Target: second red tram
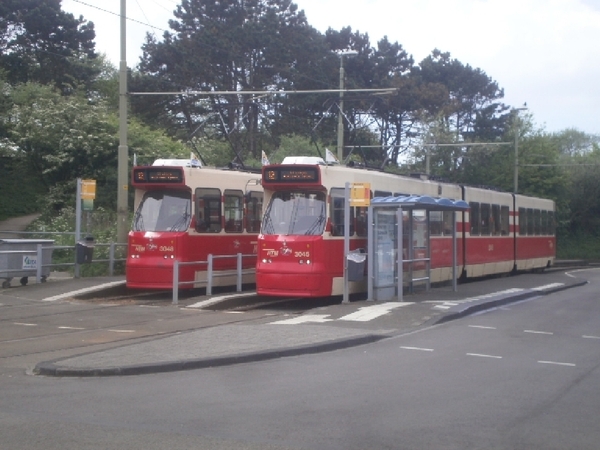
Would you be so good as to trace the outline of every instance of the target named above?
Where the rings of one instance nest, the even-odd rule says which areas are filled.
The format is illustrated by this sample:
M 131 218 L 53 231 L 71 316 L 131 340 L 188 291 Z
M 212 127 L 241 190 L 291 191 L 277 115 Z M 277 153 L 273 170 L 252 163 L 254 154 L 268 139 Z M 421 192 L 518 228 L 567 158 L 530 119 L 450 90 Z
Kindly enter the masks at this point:
M 555 256 L 554 215 L 554 201 L 489 190 L 336 165 L 326 165 L 321 158 L 288 158 L 282 164 L 263 167 L 262 183 L 264 191 L 265 208 L 261 233 L 258 240 L 258 254 L 256 270 L 256 285 L 258 295 L 313 297 L 343 294 L 345 183 L 370 183 L 372 197 L 395 197 L 413 195 L 449 198 L 468 202 L 470 211 L 456 214 L 458 271 L 465 277 L 477 277 L 520 270 L 542 269 L 553 264 Z M 430 282 L 446 281 L 452 278 L 452 213 L 433 210 L 429 215 L 413 214 L 415 246 L 428 254 L 431 262 Z M 367 249 L 367 207 L 350 207 L 350 250 Z M 366 291 L 366 281 L 349 282 L 349 293 Z M 419 243 L 420 239 L 428 242 L 427 250 Z
M 173 285 L 173 268 L 175 259 L 181 262 L 207 261 L 208 255 L 232 257 L 214 259 L 214 286 L 236 284 L 235 272 L 237 261 L 233 256 L 239 253 L 246 255 L 256 254 L 258 234 L 262 218 L 263 193 L 260 184 L 260 174 L 239 170 L 210 168 L 190 164 L 190 160 L 158 160 L 155 165 L 134 167 L 132 173 L 132 184 L 135 189 L 135 212 L 128 240 L 128 256 L 126 264 L 126 285 L 131 288 L 152 289 L 171 289 Z M 207 279 L 207 264 L 181 265 L 179 277 L 182 288 L 204 286 Z M 253 269 L 256 258 L 243 258 L 243 268 Z M 254 276 L 246 274 L 243 280 L 247 283 L 254 283 Z

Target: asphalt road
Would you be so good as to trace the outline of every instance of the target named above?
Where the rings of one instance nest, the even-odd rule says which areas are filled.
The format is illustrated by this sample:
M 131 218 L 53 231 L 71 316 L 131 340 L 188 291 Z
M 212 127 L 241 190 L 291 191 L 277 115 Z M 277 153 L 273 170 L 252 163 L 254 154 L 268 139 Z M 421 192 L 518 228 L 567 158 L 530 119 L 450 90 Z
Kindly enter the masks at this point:
M 600 274 L 592 269 L 584 274 L 591 283 L 347 350 L 185 372 L 110 378 L 52 378 L 26 375 L 17 369 L 19 359 L 33 356 L 0 354 L 0 449 L 598 449 L 600 430 L 595 426 L 600 412 L 600 303 L 597 302 Z M 119 339 L 144 339 L 144 336 L 122 337 L 108 318 L 111 306 L 81 304 L 81 311 L 66 310 L 63 318 L 74 324 L 79 318 L 97 318 L 97 330 L 88 333 L 100 341 L 91 345 L 114 345 L 101 336 L 120 335 Z M 161 325 L 151 318 L 156 313 L 151 307 L 138 318 L 149 326 L 171 328 L 169 322 L 182 320 L 207 320 L 218 315 L 174 309 Z M 47 331 L 61 332 L 81 340 L 88 338 L 76 330 L 55 331 L 61 311 L 40 309 L 37 322 L 49 321 L 38 337 L 53 339 Z M 18 321 L 19 307 L 10 310 L 10 323 Z M 129 323 L 126 317 L 119 325 L 124 331 Z M 241 320 L 235 313 L 228 320 Z M 9 342 L 1 343 L 3 353 Z

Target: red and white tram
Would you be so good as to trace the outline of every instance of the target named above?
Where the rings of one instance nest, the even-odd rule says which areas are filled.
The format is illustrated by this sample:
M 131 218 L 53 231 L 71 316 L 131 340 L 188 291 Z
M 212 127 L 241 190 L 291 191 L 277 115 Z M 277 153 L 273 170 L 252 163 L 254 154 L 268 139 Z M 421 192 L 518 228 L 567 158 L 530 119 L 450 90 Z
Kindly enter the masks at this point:
M 341 295 L 343 290 L 345 183 L 370 183 L 372 197 L 394 197 L 411 195 L 441 197 L 469 202 L 469 212 L 456 214 L 458 272 L 465 277 L 477 277 L 520 270 L 542 269 L 552 264 L 555 256 L 554 219 L 554 202 L 547 200 L 367 170 L 326 164 L 319 158 L 286 158 L 283 164 L 263 167 L 262 183 L 264 191 L 265 210 L 261 232 L 258 239 L 258 255 L 256 269 L 256 282 L 258 295 L 313 297 Z M 430 259 L 430 279 L 432 283 L 450 280 L 452 276 L 452 212 L 432 211 L 429 215 L 429 222 L 424 224 L 425 215 L 413 214 L 415 234 L 412 239 L 427 236 L 428 246 L 427 250 L 417 242 L 414 247 L 419 251 L 428 252 Z M 367 207 L 350 207 L 350 250 L 367 249 Z M 366 291 L 366 281 L 350 281 L 349 293 Z M 415 254 L 417 259 L 426 255 Z
M 173 266 L 176 259 L 180 262 L 207 261 L 208 255 L 231 256 L 241 253 L 245 255 L 256 254 L 257 238 L 262 218 L 263 193 L 260 184 L 260 174 L 237 170 L 202 167 L 187 160 L 157 160 L 153 166 L 134 166 L 132 173 L 132 184 L 135 189 L 135 212 L 128 240 L 128 256 L 126 264 L 126 285 L 131 288 L 154 289 L 171 289 L 173 285 Z M 238 260 L 231 258 L 214 258 L 214 286 L 236 284 L 235 271 Z M 207 279 L 207 264 L 181 265 L 179 279 L 183 288 L 202 286 Z M 250 269 L 256 264 L 254 258 L 243 258 L 243 268 Z M 245 274 L 244 283 L 254 283 L 254 277 Z M 184 283 L 198 280 L 196 284 Z

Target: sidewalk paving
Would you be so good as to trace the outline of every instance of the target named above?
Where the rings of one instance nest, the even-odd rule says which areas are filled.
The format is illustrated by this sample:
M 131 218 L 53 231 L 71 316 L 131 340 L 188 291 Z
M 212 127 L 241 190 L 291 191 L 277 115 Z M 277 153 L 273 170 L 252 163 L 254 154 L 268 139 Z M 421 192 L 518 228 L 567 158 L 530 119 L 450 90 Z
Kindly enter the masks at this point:
M 289 321 L 268 322 L 248 324 L 238 323 L 194 330 L 110 349 L 37 364 L 33 372 L 38 375 L 83 377 L 98 376 L 135 375 L 212 367 L 334 350 L 370 343 L 433 325 L 464 317 L 476 312 L 586 284 L 586 280 L 561 271 L 554 271 L 544 274 L 524 274 L 506 278 L 497 278 L 460 284 L 456 293 L 450 287 L 434 288 L 429 291 L 405 296 L 403 303 L 360 301 L 320 308 L 317 315 L 314 309 Z M 83 289 L 82 285 L 93 283 L 88 279 L 75 279 L 70 283 L 63 281 L 53 286 L 53 293 L 61 283 L 61 289 Z M 381 318 L 363 322 L 357 313 L 371 310 L 384 308 Z M 95 284 L 118 283 L 119 279 L 97 279 Z

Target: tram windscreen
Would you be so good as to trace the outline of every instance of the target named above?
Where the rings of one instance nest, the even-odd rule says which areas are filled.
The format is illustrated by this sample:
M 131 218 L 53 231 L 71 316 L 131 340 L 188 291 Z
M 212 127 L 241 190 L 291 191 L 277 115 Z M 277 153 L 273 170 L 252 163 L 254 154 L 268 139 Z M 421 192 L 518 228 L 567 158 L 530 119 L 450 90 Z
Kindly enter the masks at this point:
M 161 190 L 154 190 L 146 192 L 134 216 L 132 227 L 132 231 L 150 231 L 154 232 L 163 231 L 184 231 L 189 228 L 191 217 L 191 193 L 183 191 Z
M 303 192 L 279 191 L 274 193 L 267 208 L 263 218 L 262 233 L 268 235 L 320 235 L 323 233 L 326 221 L 326 201 L 324 192 Z

